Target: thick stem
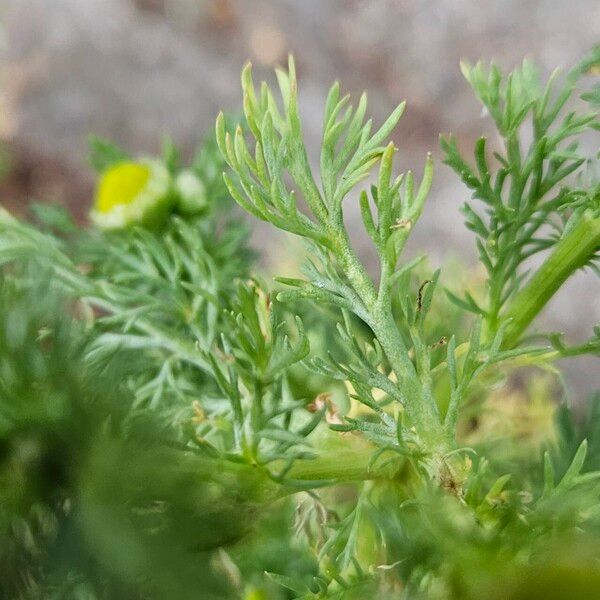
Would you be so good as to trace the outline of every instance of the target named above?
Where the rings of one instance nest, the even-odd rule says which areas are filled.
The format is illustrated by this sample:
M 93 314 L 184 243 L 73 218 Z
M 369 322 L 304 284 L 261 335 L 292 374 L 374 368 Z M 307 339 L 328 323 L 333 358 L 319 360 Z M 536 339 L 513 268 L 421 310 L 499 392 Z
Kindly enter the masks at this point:
M 556 292 L 568 278 L 591 258 L 600 246 L 600 216 L 595 215 L 590 211 L 586 211 L 575 227 L 562 239 L 558 242 L 554 250 L 527 284 L 514 298 L 503 318 L 512 320 L 507 328 L 504 340 L 504 348 L 511 348 L 517 345 L 522 335 L 529 325 Z
M 296 460 L 287 475 L 289 479 L 297 481 L 317 481 L 341 483 L 381 478 L 383 474 L 372 463 L 374 450 L 370 448 L 363 450 L 345 450 L 324 453 L 313 459 L 307 460 Z
M 298 491 L 298 484 L 306 483 L 308 488 L 362 481 L 394 481 L 401 484 L 409 496 L 415 494 L 424 485 L 425 481 L 420 473 L 406 457 L 398 455 L 393 463 L 388 463 L 389 453 L 379 461 L 373 461 L 373 449 L 357 450 L 325 453 L 312 460 L 296 460 L 286 476 L 287 480 L 296 484 L 287 486 L 281 491 L 284 496 Z M 465 460 L 463 455 L 448 452 L 444 448 L 440 448 L 424 459 L 421 464 L 431 480 L 444 489 L 458 495 L 470 469 L 470 462 Z

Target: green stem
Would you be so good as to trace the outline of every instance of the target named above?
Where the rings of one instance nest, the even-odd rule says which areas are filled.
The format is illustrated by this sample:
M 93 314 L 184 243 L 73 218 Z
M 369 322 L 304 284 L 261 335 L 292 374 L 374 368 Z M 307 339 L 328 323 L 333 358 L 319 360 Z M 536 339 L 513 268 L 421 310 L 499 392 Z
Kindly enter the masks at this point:
M 311 460 L 296 460 L 287 474 L 287 478 L 297 481 L 330 481 L 335 483 L 357 481 L 381 478 L 383 473 L 371 464 L 374 452 L 372 448 L 364 450 L 339 451 L 324 453 Z
M 335 252 L 341 266 L 352 286 L 361 299 L 370 317 L 368 324 L 374 333 L 398 378 L 405 401 L 405 407 L 410 418 L 421 434 L 435 447 L 443 436 L 443 430 L 432 392 L 424 387 L 409 356 L 408 350 L 392 314 L 391 303 L 388 296 L 378 294 L 372 281 L 354 251 L 342 222 L 333 223 L 332 231 Z
M 307 459 L 296 459 L 286 473 L 285 480 L 300 482 L 324 482 L 333 484 L 374 479 L 390 479 L 393 475 L 393 470 L 381 467 L 373 461 L 374 454 L 377 448 L 364 445 L 361 447 L 349 449 L 330 450 L 319 453 L 315 458 Z M 254 463 L 243 460 L 239 462 L 222 458 L 213 458 L 188 452 L 188 448 L 176 446 L 177 450 L 183 450 L 190 461 L 194 462 L 196 471 L 201 475 L 212 474 L 217 478 L 232 475 L 265 481 L 266 472 Z M 269 470 L 275 472 L 286 465 L 286 461 L 282 459 L 269 463 Z
M 504 340 L 504 348 L 511 348 L 517 345 L 522 335 L 532 321 L 567 279 L 593 256 L 600 246 L 600 216 L 594 214 L 590 211 L 586 211 L 572 230 L 557 243 L 554 250 L 527 284 L 514 298 L 503 318 L 512 320 L 507 328 Z
M 403 394 L 406 399 L 406 409 L 412 421 L 422 435 L 436 442 L 441 432 L 441 424 L 435 400 L 430 389 L 423 385 L 409 356 L 406 347 L 390 310 L 385 308 L 375 312 L 372 328 L 394 371 L 398 375 Z

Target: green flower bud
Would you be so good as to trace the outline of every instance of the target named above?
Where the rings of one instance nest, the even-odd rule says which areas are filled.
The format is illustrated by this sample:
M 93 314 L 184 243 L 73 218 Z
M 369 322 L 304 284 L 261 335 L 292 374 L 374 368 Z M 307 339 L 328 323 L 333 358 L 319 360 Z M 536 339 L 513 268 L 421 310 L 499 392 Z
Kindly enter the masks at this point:
M 177 176 L 175 186 L 177 194 L 177 204 L 179 211 L 183 214 L 193 215 L 204 211 L 207 206 L 206 190 L 203 182 L 193 171 L 188 169 L 183 171 Z

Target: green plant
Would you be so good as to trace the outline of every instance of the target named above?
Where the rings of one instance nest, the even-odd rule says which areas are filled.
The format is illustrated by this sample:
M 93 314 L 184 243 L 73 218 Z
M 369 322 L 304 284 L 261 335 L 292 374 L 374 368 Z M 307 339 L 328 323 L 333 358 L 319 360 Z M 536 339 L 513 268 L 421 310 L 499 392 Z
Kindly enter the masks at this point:
M 470 297 L 461 303 L 463 307 L 483 316 L 489 338 L 509 318 L 504 344 L 510 347 L 517 345 L 524 331 L 550 298 L 574 271 L 586 265 L 593 266 L 600 237 L 600 223 L 598 219 L 598 183 L 593 181 L 583 186 L 569 184 L 567 178 L 585 165 L 586 157 L 579 152 L 577 137 L 587 130 L 597 127 L 597 114 L 591 111 L 581 114 L 563 111 L 574 90 L 578 77 L 598 59 L 596 51 L 591 57 L 569 73 L 564 88 L 555 93 L 557 70 L 545 86 L 541 86 L 535 65 L 528 61 L 505 78 L 495 64 L 486 69 L 481 62 L 474 67 L 463 64 L 463 73 L 494 122 L 504 142 L 502 151 L 495 152 L 496 168 L 491 167 L 486 152 L 486 138 L 480 138 L 475 147 L 476 169 L 471 168 L 460 155 L 454 137 L 442 138 L 442 147 L 446 153 L 446 163 L 451 166 L 473 192 L 473 198 L 485 204 L 486 213 L 477 212 L 470 202 L 463 206 L 467 227 L 476 233 L 480 260 L 488 272 L 487 293 L 483 307 Z M 532 256 L 549 248 L 553 251 L 544 264 L 529 281 L 521 266 Z M 533 138 L 527 146 L 524 134 L 525 126 L 532 126 Z
M 311 168 L 301 132 L 294 64 L 277 73 L 281 103 L 265 83 L 256 91 L 249 66 L 243 72 L 245 128 L 217 118 L 216 144 L 208 142 L 191 168 L 183 167 L 174 147 L 167 141 L 161 159 L 135 159 L 105 140 L 92 139 L 92 164 L 100 174 L 92 229 L 78 229 L 62 211 L 37 206 L 37 227 L 0 212 L 0 350 L 0 472 L 3 480 L 0 514 L 0 590 L 9 597 L 240 598 L 509 598 L 532 597 L 545 581 L 545 597 L 588 597 L 600 578 L 594 556 L 599 546 L 600 441 L 597 397 L 582 425 L 566 407 L 557 410 L 554 433 L 546 432 L 552 413 L 550 385 L 534 379 L 526 391 L 525 420 L 499 441 L 485 424 L 485 406 L 499 379 L 519 367 L 553 368 L 561 357 L 600 353 L 600 330 L 587 342 L 572 346 L 554 333 L 527 341 L 527 328 L 568 277 L 581 267 L 594 267 L 600 245 L 600 187 L 593 174 L 594 158 L 586 159 L 571 140 L 598 127 L 596 112 L 560 115 L 581 76 L 600 61 L 597 50 L 567 77 L 563 88 L 541 87 L 529 62 L 505 78 L 495 66 L 464 67 L 464 73 L 492 117 L 506 145 L 491 162 L 483 140 L 476 145 L 474 169 L 461 157 L 453 137 L 441 140 L 448 164 L 457 171 L 485 211 L 465 203 L 466 224 L 475 234 L 487 281 L 476 293 L 437 292 L 445 279 L 418 259 L 405 261 L 404 247 L 421 214 L 433 176 L 433 158 L 427 157 L 422 178 L 393 174 L 394 144 L 386 142 L 404 111 L 402 103 L 379 129 L 368 120 L 365 94 L 354 109 L 335 83 L 327 97 L 319 168 Z M 253 272 L 244 227 L 220 208 L 228 202 L 219 175 L 227 164 L 224 182 L 231 196 L 252 215 L 307 240 L 306 279 L 279 278 L 274 294 Z M 344 206 L 358 193 L 363 223 L 380 259 L 375 279 L 358 259 L 344 221 Z M 548 253 L 540 267 L 527 271 L 529 257 L 541 251 Z M 341 384 L 349 392 L 347 406 L 331 400 Z M 367 192 L 359 188 L 375 168 L 378 174 Z M 527 146 L 523 129 L 532 123 L 532 142 Z M 500 413 L 507 421 L 510 407 L 500 398 Z

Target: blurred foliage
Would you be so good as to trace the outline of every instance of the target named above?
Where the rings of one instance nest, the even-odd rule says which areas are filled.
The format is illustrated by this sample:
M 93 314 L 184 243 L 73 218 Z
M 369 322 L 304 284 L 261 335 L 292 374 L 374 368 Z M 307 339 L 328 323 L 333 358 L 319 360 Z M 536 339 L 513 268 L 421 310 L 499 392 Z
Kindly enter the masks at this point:
M 123 597 L 197 597 L 195 589 L 201 588 L 205 598 L 225 598 L 228 587 L 211 565 L 210 553 L 243 537 L 267 489 L 252 473 L 220 471 L 219 464 L 175 444 L 176 436 L 164 430 L 164 424 L 147 413 L 130 416 L 134 399 L 121 388 L 120 374 L 109 368 L 103 374 L 84 367 L 81 358 L 90 342 L 89 333 L 63 311 L 70 301 L 46 286 L 25 290 L 15 280 L 3 278 L 0 301 L 2 368 L 0 384 L 2 422 L 0 471 L 2 475 L 0 582 L 3 597 Z M 31 274 L 45 281 L 43 272 L 34 270 Z

